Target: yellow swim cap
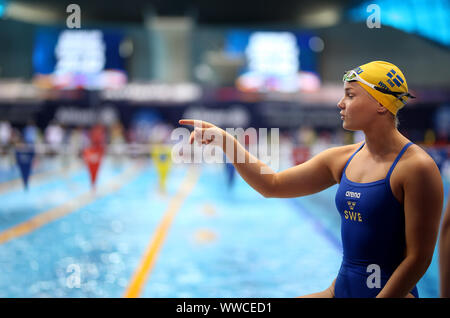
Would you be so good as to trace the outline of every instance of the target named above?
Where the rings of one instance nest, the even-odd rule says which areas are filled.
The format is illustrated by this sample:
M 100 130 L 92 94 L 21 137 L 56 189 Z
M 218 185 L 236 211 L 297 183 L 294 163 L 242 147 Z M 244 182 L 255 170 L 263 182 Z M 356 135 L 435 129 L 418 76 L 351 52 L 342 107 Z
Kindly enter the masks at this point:
M 369 83 L 374 85 L 380 88 L 394 92 L 404 93 L 408 93 L 408 88 L 405 76 L 398 67 L 391 63 L 383 61 L 374 61 L 360 66 L 354 69 L 359 76 L 360 77 Z M 392 95 L 383 93 L 364 84 L 358 81 L 358 84 L 362 86 L 366 91 L 393 114 L 396 115 L 398 111 L 404 106 L 408 98 L 407 96 L 397 97 Z

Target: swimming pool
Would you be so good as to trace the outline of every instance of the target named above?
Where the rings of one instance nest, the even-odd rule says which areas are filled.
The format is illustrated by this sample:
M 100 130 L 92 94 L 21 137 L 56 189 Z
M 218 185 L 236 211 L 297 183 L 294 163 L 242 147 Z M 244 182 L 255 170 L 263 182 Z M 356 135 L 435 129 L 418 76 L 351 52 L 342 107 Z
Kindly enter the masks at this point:
M 28 192 L 17 186 L 0 192 L 0 259 L 2 271 L 0 275 L 0 297 L 123 297 L 133 288 L 142 297 L 294 297 L 322 290 L 327 288 L 338 272 L 341 260 L 340 220 L 334 204 L 335 186 L 312 196 L 293 199 L 266 199 L 251 188 L 237 175 L 233 189 L 228 189 L 224 167 L 219 165 L 175 165 L 169 176 L 166 195 L 158 191 L 157 173 L 150 161 L 137 159 L 118 164 L 107 158 L 100 169 L 96 193 L 90 193 L 87 170 L 79 162 L 67 174 L 53 174 L 35 181 L 31 180 Z M 431 265 L 418 285 L 421 297 L 437 297 L 439 288 L 437 250 Z M 10 182 L 15 173 L 1 174 L 3 183 Z M 40 170 L 52 170 L 48 165 Z M 445 185 L 448 194 L 448 181 Z

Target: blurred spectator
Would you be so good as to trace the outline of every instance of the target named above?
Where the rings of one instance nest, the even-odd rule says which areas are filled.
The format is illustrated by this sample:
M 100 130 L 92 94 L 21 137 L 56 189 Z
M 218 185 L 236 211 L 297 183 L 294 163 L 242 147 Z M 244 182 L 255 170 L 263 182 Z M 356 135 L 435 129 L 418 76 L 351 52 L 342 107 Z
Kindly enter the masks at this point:
M 315 130 L 310 127 L 303 127 L 299 128 L 298 133 L 298 139 L 299 145 L 306 146 L 312 146 L 316 141 L 316 134 Z
M 6 121 L 0 121 L 0 147 L 3 149 L 7 147 L 10 144 L 12 135 L 12 128 L 10 123 Z
M 67 149 L 68 153 L 79 155 L 84 145 L 88 144 L 88 142 L 83 140 L 85 137 L 83 133 L 83 129 L 80 127 L 76 127 L 72 129 L 68 135 L 67 140 Z
M 314 144 L 310 146 L 311 151 L 311 155 L 312 157 L 321 152 L 327 149 L 331 146 L 331 135 L 330 133 L 326 131 L 322 131 L 319 135 L 319 136 Z
M 157 124 L 150 128 L 150 133 L 148 137 L 148 142 L 154 144 L 170 142 L 170 136 L 173 129 L 173 127 L 163 123 L 161 122 Z
M 64 130 L 56 121 L 52 120 L 45 130 L 45 139 L 48 144 L 49 144 L 51 152 L 57 152 L 60 148 L 63 142 L 64 136 Z
M 170 124 L 162 120 L 154 121 L 139 121 L 126 130 L 121 122 L 117 121 L 109 127 L 99 124 L 89 127 L 76 127 L 66 129 L 55 121 L 51 121 L 47 127 L 39 128 L 32 119 L 27 124 L 22 130 L 12 126 L 8 121 L 2 120 L 0 124 L 0 152 L 7 153 L 11 145 L 15 145 L 19 143 L 34 144 L 42 142 L 43 136 L 40 131 L 44 131 L 45 141 L 48 145 L 50 154 L 63 153 L 67 155 L 79 155 L 81 150 L 91 145 L 103 148 L 108 144 L 110 145 L 108 153 L 110 154 L 127 156 L 134 151 L 139 155 L 143 154 L 143 149 L 147 149 L 145 144 L 169 144 L 173 143 L 170 137 L 174 127 Z M 281 162 L 288 164 L 292 158 L 293 149 L 298 148 L 308 153 L 308 158 L 332 146 L 349 144 L 361 142 L 364 138 L 364 134 L 359 131 L 346 131 L 341 128 L 331 129 L 320 129 L 310 126 L 303 126 L 289 130 L 282 131 L 279 137 L 281 158 Z M 413 134 L 416 136 L 420 135 L 420 140 L 412 139 L 415 143 L 424 141 L 424 145 L 432 149 L 441 147 L 441 152 L 446 150 L 438 143 L 436 131 L 430 129 L 426 130 L 418 130 Z M 270 131 L 268 131 L 268 142 L 270 142 Z M 443 145 L 447 144 L 444 140 Z
M 121 144 L 125 143 L 124 130 L 124 129 L 121 123 L 120 122 L 116 122 L 112 125 L 111 130 L 111 144 Z
M 14 146 L 16 146 L 21 144 L 24 142 L 23 137 L 19 129 L 17 128 L 12 128 L 11 140 L 11 144 Z
M 114 164 L 119 165 L 122 163 L 125 156 L 126 148 L 125 144 L 126 142 L 124 134 L 124 129 L 122 125 L 119 121 L 117 121 L 111 126 L 110 131 L 110 142 L 111 146 L 110 149 L 112 152 L 114 156 Z
M 23 131 L 23 134 L 24 142 L 28 144 L 35 144 L 40 142 L 41 140 L 41 135 L 39 129 L 35 124 L 34 120 L 29 120 Z
M 133 125 L 133 135 L 135 139 L 135 142 L 142 144 L 146 143 L 149 141 L 150 135 L 151 125 L 149 122 L 143 121 L 139 121 Z

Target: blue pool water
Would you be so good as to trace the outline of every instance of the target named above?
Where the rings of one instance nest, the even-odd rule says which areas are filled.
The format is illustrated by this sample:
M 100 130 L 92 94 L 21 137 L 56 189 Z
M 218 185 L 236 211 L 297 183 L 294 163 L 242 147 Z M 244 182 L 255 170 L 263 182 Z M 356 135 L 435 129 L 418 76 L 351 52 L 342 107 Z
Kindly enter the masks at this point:
M 293 199 L 266 199 L 251 188 L 238 176 L 234 187 L 228 191 L 225 171 L 222 166 L 198 166 L 198 179 L 177 211 L 168 229 L 141 291 L 140 297 L 294 297 L 326 289 L 337 274 L 341 262 L 340 220 L 334 205 L 335 186 L 312 196 Z M 180 165 L 173 168 L 169 176 L 166 195 L 158 191 L 157 171 L 150 162 L 127 161 L 120 166 L 106 159 L 101 168 L 98 179 L 98 190 L 124 175 L 126 169 L 139 167 L 136 174 L 124 180 L 120 187 L 108 193 L 98 192 L 95 198 L 78 208 L 21 236 L 15 237 L 0 244 L 0 297 L 123 297 L 157 230 L 187 175 L 189 166 Z M 89 177 L 82 165 L 65 176 L 53 176 L 32 185 L 27 192 L 17 187 L 0 193 L 0 233 L 51 210 L 74 198 L 80 197 L 89 190 Z M 418 285 L 421 297 L 438 297 L 438 263 L 436 250 L 431 266 Z M 0 181 L 6 182 L 18 174 L 0 170 Z M 42 165 L 41 172 L 52 167 Z M 449 182 L 445 182 L 446 194 Z

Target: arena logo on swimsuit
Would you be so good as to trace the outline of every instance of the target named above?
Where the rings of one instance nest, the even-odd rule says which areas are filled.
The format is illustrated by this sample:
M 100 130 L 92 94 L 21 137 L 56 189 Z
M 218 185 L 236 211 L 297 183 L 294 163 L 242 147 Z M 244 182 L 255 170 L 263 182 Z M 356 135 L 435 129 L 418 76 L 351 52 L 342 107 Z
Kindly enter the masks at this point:
M 360 198 L 361 194 L 362 193 L 357 192 L 347 191 L 345 194 L 346 197 L 359 198 Z

